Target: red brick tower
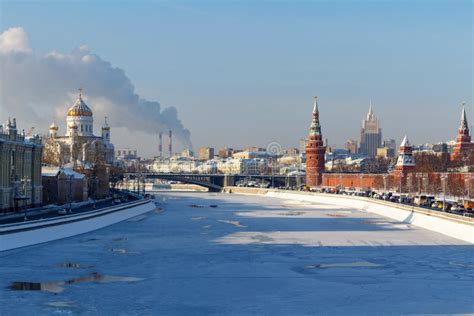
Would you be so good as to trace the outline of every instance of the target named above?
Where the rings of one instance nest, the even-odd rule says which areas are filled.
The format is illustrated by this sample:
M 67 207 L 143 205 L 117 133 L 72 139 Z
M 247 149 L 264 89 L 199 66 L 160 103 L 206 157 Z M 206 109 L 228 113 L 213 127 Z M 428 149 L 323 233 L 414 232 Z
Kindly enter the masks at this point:
M 306 147 L 306 187 L 310 188 L 322 185 L 322 175 L 325 170 L 325 153 L 326 149 L 324 145 L 321 130 L 319 119 L 319 111 L 318 106 L 317 97 L 314 97 L 314 106 L 312 116 L 312 121 L 309 134 L 308 141 Z
M 474 147 L 471 142 L 471 138 L 470 134 L 464 106 L 463 102 L 463 107 L 461 119 L 461 123 L 459 128 L 457 137 L 452 156 L 451 155 L 451 160 L 455 160 L 460 159 L 468 155 L 472 149 L 474 151 Z

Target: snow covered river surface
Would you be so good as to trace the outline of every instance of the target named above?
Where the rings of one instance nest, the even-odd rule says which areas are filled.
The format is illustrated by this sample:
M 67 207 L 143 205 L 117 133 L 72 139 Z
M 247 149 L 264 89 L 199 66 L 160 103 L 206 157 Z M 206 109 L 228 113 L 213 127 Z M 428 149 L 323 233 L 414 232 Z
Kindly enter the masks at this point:
M 323 314 L 327 315 L 384 314 L 474 314 L 474 246 L 440 234 L 364 212 L 321 204 L 305 203 L 265 197 L 205 193 L 160 192 L 161 209 L 91 233 L 35 246 L 0 253 L 0 315 L 36 315 L 41 314 L 84 315 L 290 315 Z

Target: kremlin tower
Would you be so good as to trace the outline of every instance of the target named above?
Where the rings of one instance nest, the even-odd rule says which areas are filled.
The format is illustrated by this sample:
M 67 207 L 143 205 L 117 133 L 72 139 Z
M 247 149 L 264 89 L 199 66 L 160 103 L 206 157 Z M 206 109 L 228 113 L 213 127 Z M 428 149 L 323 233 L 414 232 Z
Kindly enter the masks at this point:
M 317 97 L 314 97 L 314 104 L 312 116 L 312 121 L 309 134 L 308 141 L 306 148 L 306 187 L 310 188 L 322 185 L 322 175 L 325 169 L 325 153 L 326 149 L 324 145 L 321 130 L 319 119 L 319 111 L 318 106 Z
M 404 192 L 404 188 L 406 189 L 409 179 L 408 174 L 414 171 L 416 165 L 414 158 L 412 154 L 412 147 L 406 135 L 402 141 L 400 146 L 398 158 L 394 169 L 392 173 L 395 179 L 396 183 L 399 183 L 399 192 Z
M 467 156 L 470 152 L 474 150 L 474 146 L 471 142 L 471 138 L 465 111 L 464 102 L 463 106 L 460 125 L 456 139 L 456 143 L 454 147 L 453 153 L 450 160 L 456 160 Z
M 415 161 L 412 154 L 412 147 L 407 137 L 408 136 L 405 136 L 402 141 L 400 146 L 398 159 L 394 171 L 400 173 L 405 174 L 414 170 L 415 168 Z

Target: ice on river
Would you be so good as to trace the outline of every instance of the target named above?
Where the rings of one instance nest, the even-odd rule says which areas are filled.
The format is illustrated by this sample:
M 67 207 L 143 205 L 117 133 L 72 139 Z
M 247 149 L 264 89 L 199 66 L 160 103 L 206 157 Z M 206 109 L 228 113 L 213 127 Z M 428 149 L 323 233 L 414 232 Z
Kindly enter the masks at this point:
M 373 314 L 449 314 L 474 313 L 474 246 L 440 234 L 365 212 L 330 205 L 296 202 L 275 198 L 203 193 L 161 192 L 162 212 L 154 212 L 87 234 L 31 247 L 0 253 L 0 307 L 2 315 L 96 314 L 109 315 L 291 315 L 314 314 L 342 315 Z

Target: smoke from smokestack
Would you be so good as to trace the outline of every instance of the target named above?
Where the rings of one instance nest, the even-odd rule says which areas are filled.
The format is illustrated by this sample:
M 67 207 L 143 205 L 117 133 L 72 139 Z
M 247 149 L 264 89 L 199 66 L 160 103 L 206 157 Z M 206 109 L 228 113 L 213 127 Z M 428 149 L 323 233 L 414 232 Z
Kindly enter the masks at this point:
M 163 150 L 162 145 L 162 134 L 160 131 L 159 136 L 159 157 L 162 157 Z
M 172 156 L 172 132 L 173 131 L 169 130 L 169 154 L 171 158 Z
M 159 102 L 143 99 L 136 93 L 135 88 L 123 69 L 112 66 L 110 62 L 91 52 L 86 46 L 82 46 L 69 53 L 61 53 L 54 51 L 44 56 L 36 56 L 29 45 L 28 35 L 21 27 L 9 29 L 0 34 L 0 66 L 1 72 L 0 117 L 11 115 L 16 117 L 23 121 L 22 125 L 42 126 L 44 133 L 55 117 L 60 125 L 68 109 L 73 103 L 77 95 L 76 91 L 80 87 L 84 88 L 84 99 L 92 109 L 95 117 L 108 116 L 110 124 L 112 128 L 122 127 L 128 130 L 124 137 L 117 137 L 118 142 L 125 141 L 131 132 L 142 132 L 153 138 L 157 131 L 172 129 L 179 144 L 186 148 L 191 147 L 190 134 L 189 130 L 184 127 L 178 116 L 176 108 L 172 107 L 162 108 Z

